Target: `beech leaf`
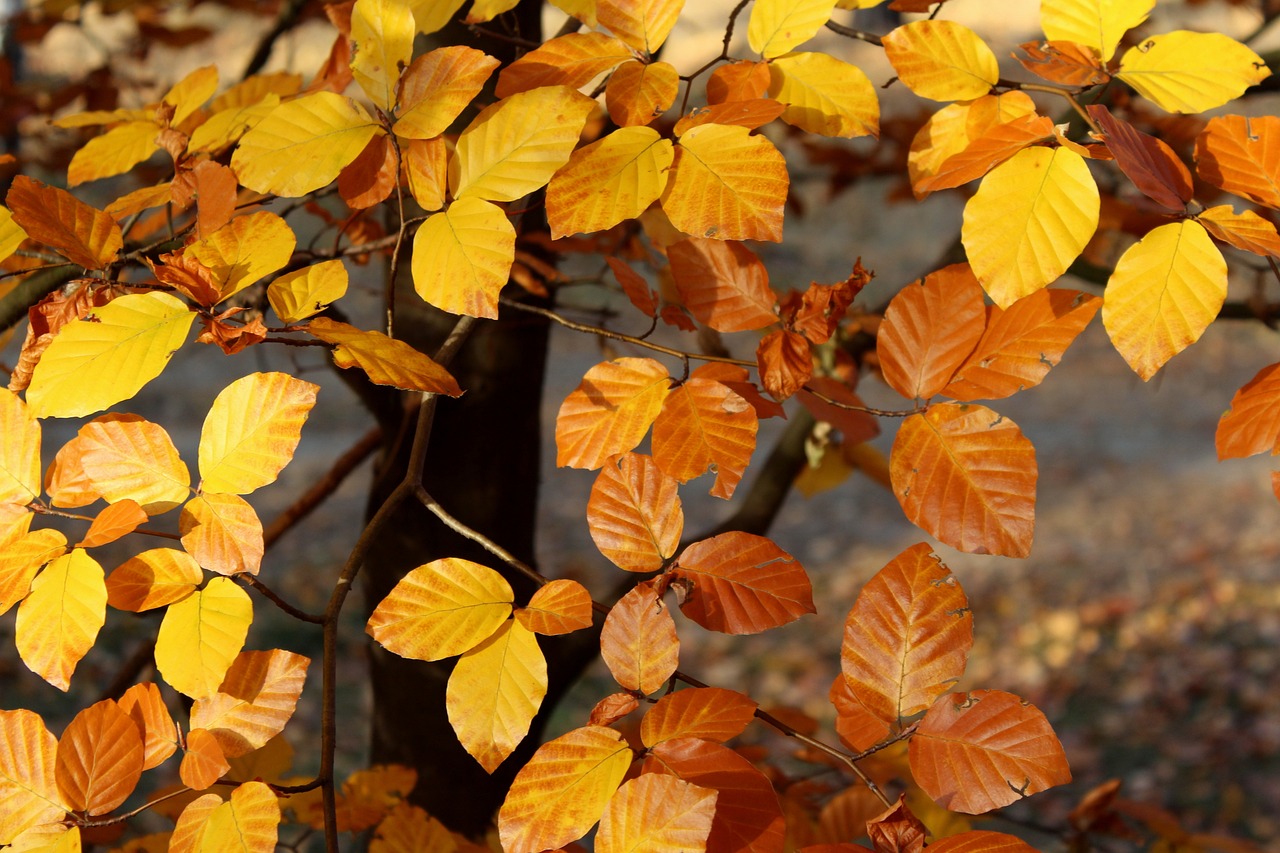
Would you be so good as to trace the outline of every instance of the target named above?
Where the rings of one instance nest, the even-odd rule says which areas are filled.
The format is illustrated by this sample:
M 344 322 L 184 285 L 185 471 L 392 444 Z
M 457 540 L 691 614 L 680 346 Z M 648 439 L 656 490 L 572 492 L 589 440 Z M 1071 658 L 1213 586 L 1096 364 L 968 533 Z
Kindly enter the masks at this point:
M 895 295 L 886 309 L 875 341 L 884 380 L 907 399 L 927 399 L 941 392 L 966 358 L 970 356 L 983 333 L 985 316 L 983 292 L 968 265 L 954 264 L 930 274 L 917 284 L 908 285 Z
M 754 450 L 759 418 L 750 404 L 736 392 L 717 380 L 705 378 L 696 370 L 686 382 L 669 391 L 653 424 L 652 447 L 654 460 L 664 473 L 682 483 L 711 470 L 717 475 L 710 494 L 727 500 L 733 495 Z
M 645 774 L 623 784 L 611 800 L 603 815 L 594 848 L 601 853 L 629 853 L 640 850 L 650 853 L 703 853 L 712 825 L 718 793 L 714 790 L 688 783 L 672 776 Z
M 625 689 L 648 695 L 661 689 L 677 668 L 679 657 L 679 641 L 674 620 L 653 581 L 637 584 L 613 606 L 605 619 L 600 638 L 601 656 L 615 680 Z
M 741 693 L 721 688 L 707 687 L 684 689 L 668 693 L 647 711 L 640 725 L 641 741 L 650 748 L 664 741 L 689 737 L 722 743 L 742 733 L 754 718 L 757 703 Z
M 73 263 L 88 269 L 102 268 L 115 259 L 123 244 L 122 230 L 109 215 L 86 204 L 64 190 L 47 185 L 23 175 L 17 175 L 13 179 L 5 201 L 14 222 L 32 239 L 51 247 Z
M 203 423 L 198 451 L 202 491 L 241 495 L 248 494 L 275 481 L 279 473 L 291 460 L 300 438 L 301 429 L 315 403 L 318 386 L 278 372 L 251 374 L 235 381 L 218 393 Z
M 499 291 L 507 284 L 515 254 L 515 230 L 501 209 L 489 202 L 476 198 L 463 198 L 452 203 L 445 211 L 430 216 L 417 231 L 414 238 L 411 268 L 415 290 L 424 301 L 442 310 L 452 313 L 492 319 L 497 317 Z
M 16 647 L 23 662 L 35 673 L 58 689 L 66 692 L 77 664 L 92 647 L 105 620 L 107 596 L 102 568 L 85 550 L 77 548 L 55 559 L 38 574 L 32 583 L 30 592 L 19 605 L 15 630 Z
M 25 830 L 62 819 L 68 809 L 55 781 L 57 740 L 46 728 L 40 714 L 24 709 L 0 711 L 0 844 L 9 844 Z
M 677 480 L 663 472 L 651 457 L 632 453 L 625 453 L 610 459 L 602 467 L 592 488 L 587 506 L 587 520 L 591 537 L 603 555 L 620 568 L 628 571 L 645 572 L 657 571 L 678 549 L 684 521 Z
M 414 390 L 456 397 L 463 393 L 449 372 L 425 354 L 402 341 L 387 336 L 375 330 L 364 330 L 320 316 L 307 325 L 307 330 L 316 337 L 334 345 L 334 363 L 343 368 L 356 367 L 363 369 L 373 383 L 408 390 Z
M 550 636 L 565 634 L 590 627 L 593 620 L 592 600 L 586 588 L 576 581 L 568 579 L 555 579 L 538 588 L 526 607 L 515 610 L 515 619 L 528 630 L 538 634 Z
M 588 370 L 578 388 L 567 396 L 558 413 L 555 434 L 558 466 L 591 469 L 600 468 L 610 456 L 630 451 L 642 440 L 662 408 L 671 380 L 665 367 L 655 360 L 646 358 L 622 358 L 601 363 Z
M 108 813 L 125 801 L 139 781 L 144 767 L 144 750 L 142 736 L 133 719 L 113 700 L 108 699 L 96 703 L 79 712 L 64 731 L 57 748 L 56 777 L 59 790 L 69 808 L 94 816 Z
M 678 578 L 691 580 L 693 589 L 681 605 L 682 613 L 705 628 L 731 634 L 756 633 L 786 624 L 807 613 L 815 613 L 811 585 L 804 570 L 794 558 L 765 537 L 738 531 L 732 531 L 690 544 L 680 556 L 674 570 Z
M 159 629 L 155 651 L 156 667 L 167 684 L 188 697 L 198 699 L 213 695 L 243 647 L 253 616 L 252 602 L 247 593 L 228 577 L 215 577 L 204 588 L 168 606 Z
M 783 211 L 787 196 L 789 177 L 783 156 L 767 138 L 752 135 L 746 127 L 707 124 L 691 128 L 680 139 L 672 172 L 661 198 L 661 206 L 676 228 L 692 236 L 725 240 L 756 240 L 779 242 L 782 238 Z
M 883 37 L 885 54 L 901 82 L 919 96 L 939 101 L 967 101 L 986 95 L 999 79 L 998 63 L 994 54 L 982 39 L 970 29 L 953 21 L 931 19 L 912 22 L 898 27 Z
M 280 733 L 293 714 L 304 685 L 309 658 L 276 648 L 269 651 L 242 651 L 236 656 L 215 693 L 197 699 L 191 708 L 190 727 L 208 730 L 227 758 L 236 758 L 263 747 L 271 738 Z
M 127 500 L 136 501 L 147 514 L 160 514 L 180 505 L 190 495 L 190 474 L 167 432 L 160 426 L 133 415 L 107 414 L 85 424 L 78 433 L 79 464 L 93 491 L 111 503 Z

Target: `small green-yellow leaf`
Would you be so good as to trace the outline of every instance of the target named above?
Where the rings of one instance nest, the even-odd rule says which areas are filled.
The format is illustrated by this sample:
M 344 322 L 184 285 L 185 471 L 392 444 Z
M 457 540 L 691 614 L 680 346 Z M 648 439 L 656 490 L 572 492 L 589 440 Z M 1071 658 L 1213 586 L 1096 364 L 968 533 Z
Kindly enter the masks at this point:
M 342 368 L 357 367 L 364 371 L 373 383 L 408 390 L 414 390 L 456 397 L 461 395 L 462 391 L 448 371 L 426 355 L 404 342 L 387 336 L 375 330 L 362 330 L 324 317 L 313 320 L 306 329 L 320 339 L 336 345 L 333 355 L 335 364 Z
M 349 279 L 347 269 L 341 260 L 336 259 L 315 264 L 277 278 L 268 286 L 267 295 L 271 307 L 283 322 L 293 324 L 305 319 L 323 310 L 346 294 Z
M 162 291 L 124 295 L 61 328 L 36 365 L 27 394 L 27 401 L 36 417 L 77 417 L 91 414 L 134 396 L 142 387 L 160 374 L 186 337 L 195 316 L 179 299 Z
M 784 121 L 809 132 L 831 137 L 879 136 L 879 102 L 873 86 L 862 69 L 823 53 L 798 53 L 780 57 L 769 64 L 770 81 L 768 96 L 787 105 L 781 116 Z
M 375 134 L 383 132 L 364 109 L 347 97 L 322 90 L 282 104 L 244 135 L 232 159 L 232 167 L 243 185 L 257 192 L 293 197 L 305 195 L 332 182 L 343 168 L 355 160 Z
M 547 191 L 547 214 L 553 238 L 608 229 L 626 219 L 638 217 L 663 191 L 674 156 L 673 144 L 648 127 L 623 127 L 596 142 L 574 152 L 567 165 L 552 178 Z
M 752 7 L 747 33 L 750 47 L 766 59 L 772 59 L 782 56 L 815 36 L 830 19 L 835 6 L 835 0 L 756 0 Z
M 177 691 L 194 699 L 204 698 L 217 692 L 228 669 L 242 648 L 253 617 L 252 602 L 247 593 L 228 577 L 215 577 L 203 589 L 168 606 L 160 626 L 155 649 L 156 666 L 164 680 Z
M 220 299 L 225 299 L 266 275 L 283 267 L 289 260 L 296 245 L 296 235 L 281 217 L 268 211 L 258 212 L 235 218 L 209 236 L 190 245 L 186 250 L 186 254 L 198 260 L 212 271 L 212 283 L 219 288 Z
M 1041 24 L 1047 40 L 1068 41 L 1098 49 L 1102 62 L 1109 61 L 1124 33 L 1144 22 L 1155 4 L 1155 0 L 1041 0 Z
M 459 137 L 456 154 L 460 169 L 455 186 L 455 198 L 476 198 L 497 201 L 513 201 L 544 186 L 556 171 L 566 163 L 595 104 L 591 99 L 566 86 L 550 86 L 512 95 L 483 110 Z
M 351 11 L 351 38 L 356 46 L 351 65 L 354 78 L 376 106 L 385 111 L 390 111 L 396 102 L 396 88 L 402 66 L 407 65 L 411 59 L 415 29 L 413 13 L 402 0 L 357 0 Z
M 1116 76 L 1161 108 L 1171 112 L 1198 113 L 1218 107 L 1239 96 L 1248 88 L 1269 77 L 1271 72 L 1258 54 L 1248 47 L 1222 33 L 1201 33 L 1179 30 L 1148 38 L 1124 53 Z
M 292 458 L 300 437 L 301 429 L 315 403 L 318 386 L 282 373 L 253 373 L 228 385 L 216 398 L 203 424 L 199 448 L 199 464 L 202 491 L 241 495 L 250 493 L 272 482 Z
M 503 211 L 492 203 L 475 197 L 456 200 L 446 211 L 431 216 L 418 230 L 414 239 L 411 267 L 415 290 L 426 302 L 448 312 L 492 319 L 497 317 L 498 293 L 506 283 L 515 255 L 515 230 Z
M 0 504 L 26 505 L 42 492 L 41 466 L 41 430 L 38 422 L 20 397 L 6 389 L 0 391 Z
M 1106 287 L 1102 312 L 1103 323 L 1116 349 L 1143 380 L 1149 380 L 1168 360 L 1197 340 L 1219 312 L 1227 294 L 1227 265 L 1203 227 L 1191 219 L 1159 226 L 1122 255 Z
M 15 633 L 16 647 L 23 661 L 37 675 L 64 692 L 68 690 L 71 676 L 81 658 L 92 648 L 105 619 L 107 595 L 102 567 L 85 551 L 77 548 L 51 562 L 35 579 L 30 592 L 19 605 Z
M 1065 148 L 1025 148 L 990 172 L 965 207 L 962 240 L 973 271 L 995 303 L 1006 310 L 1018 299 L 1040 289 L 1061 276 L 1081 252 L 1097 228 L 1100 206 L 1099 193 L 1083 157 Z
M 68 167 L 67 182 L 69 186 L 75 186 L 85 182 L 126 173 L 139 163 L 147 159 L 160 148 L 157 139 L 160 128 L 153 120 L 126 122 L 92 139 L 76 152 Z
M 940 101 L 959 101 L 975 99 L 988 93 L 999 80 L 999 68 L 995 55 L 976 33 L 961 24 L 945 20 L 922 20 L 902 25 L 883 37 L 885 53 L 902 83 L 919 96 Z
M 461 558 L 444 558 L 418 567 L 407 573 L 375 609 L 366 626 L 366 632 L 391 652 L 406 658 L 428 661 L 438 660 L 465 652 L 486 640 L 511 614 L 514 597 L 510 586 L 500 574 L 492 569 Z

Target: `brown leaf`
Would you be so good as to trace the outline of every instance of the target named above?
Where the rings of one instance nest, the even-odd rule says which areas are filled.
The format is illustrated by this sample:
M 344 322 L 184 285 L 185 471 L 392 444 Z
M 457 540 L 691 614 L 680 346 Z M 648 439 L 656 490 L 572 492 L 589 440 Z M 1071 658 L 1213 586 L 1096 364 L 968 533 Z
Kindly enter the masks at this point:
M 785 329 L 778 329 L 766 335 L 758 345 L 756 355 L 762 385 L 769 394 L 779 401 L 784 401 L 797 392 L 811 378 L 813 367 L 809 341 L 805 337 Z
M 1175 212 L 1182 212 L 1194 194 L 1189 170 L 1168 144 L 1157 138 L 1141 132 L 1126 122 L 1113 116 L 1104 105 L 1094 104 L 1088 107 L 1089 114 L 1099 126 L 1105 135 L 1107 146 L 1114 156 L 1117 165 L 1139 190 L 1157 203 Z
M 758 424 L 756 413 L 747 401 L 719 381 L 703 378 L 700 368 L 684 383 L 670 391 L 653 425 L 652 445 L 654 461 L 666 474 L 683 483 L 712 469 L 717 475 L 709 493 L 727 500 L 733 495 L 754 450 Z
M 1027 58 L 1015 57 L 1028 70 L 1044 79 L 1063 85 L 1085 87 L 1103 84 L 1110 80 L 1110 75 L 1096 50 L 1090 47 L 1072 42 L 1046 40 L 1023 43 L 1019 46 L 1027 53 Z
M 394 189 L 397 179 L 397 158 L 395 145 L 390 135 L 380 134 L 374 136 L 359 155 L 339 173 L 337 180 L 339 193 L 348 206 L 357 210 L 373 207 L 385 200 Z
M 889 809 L 872 820 L 867 822 L 867 831 L 876 853 L 920 853 L 924 848 L 926 829 L 923 823 L 906 807 L 905 794 L 900 794 L 897 802 Z
M 777 297 L 770 288 L 767 270 L 757 256 L 741 242 L 691 238 L 674 244 L 668 248 L 672 277 L 682 301 L 695 318 L 718 331 L 727 332 L 754 330 L 779 321 L 775 308 Z

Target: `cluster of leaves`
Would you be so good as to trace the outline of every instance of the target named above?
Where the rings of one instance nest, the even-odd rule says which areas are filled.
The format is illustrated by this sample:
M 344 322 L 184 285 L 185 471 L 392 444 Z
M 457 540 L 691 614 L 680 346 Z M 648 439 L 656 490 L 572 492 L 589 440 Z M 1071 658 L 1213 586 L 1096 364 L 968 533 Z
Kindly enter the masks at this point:
M 586 724 L 542 746 L 519 772 L 497 819 L 498 840 L 511 853 L 564 847 L 599 825 L 596 850 L 747 851 L 852 851 L 864 829 L 878 851 L 920 850 L 1022 850 L 1024 842 L 946 816 L 984 813 L 1070 779 L 1061 745 L 1038 709 L 1003 691 L 946 692 L 961 678 L 972 639 L 971 616 L 958 582 L 923 543 L 906 550 L 870 580 L 848 614 L 832 696 L 840 747 L 761 709 L 745 694 L 704 685 L 679 669 L 679 631 L 667 599 L 701 627 L 734 635 L 772 630 L 815 610 L 806 570 L 766 536 L 734 531 L 684 544 L 679 486 L 712 470 L 711 495 L 731 499 L 755 450 L 758 425 L 794 395 L 826 428 L 828 456 L 884 479 L 911 520 L 943 543 L 974 553 L 1027 556 L 1034 534 L 1036 451 L 1015 424 L 983 405 L 1039 384 L 1098 310 L 1117 350 L 1144 380 L 1200 337 L 1227 298 L 1227 264 L 1214 240 L 1275 263 L 1279 119 L 1223 115 L 1195 138 L 1194 165 L 1202 183 L 1254 202 L 1263 212 L 1197 204 L 1191 171 L 1169 144 L 1138 129 L 1140 101 L 1099 98 L 1123 84 L 1163 111 L 1197 113 L 1222 106 L 1270 74 L 1253 50 L 1219 33 L 1138 34 L 1155 0 L 1043 0 L 1044 41 L 1026 44 L 1023 65 L 1045 82 L 1003 80 L 994 54 L 974 31 L 933 15 L 876 38 L 903 86 L 943 105 L 913 134 L 907 176 L 917 197 L 981 180 L 966 205 L 961 240 L 967 258 L 899 291 L 877 319 L 850 307 L 872 277 L 858 262 L 846 281 L 778 295 L 750 241 L 780 242 L 790 180 L 782 147 L 759 129 L 780 119 L 799 134 L 844 138 L 879 134 L 878 93 L 862 69 L 826 53 L 798 51 L 842 9 L 876 6 L 880 0 L 754 0 L 745 33 L 752 60 L 731 57 L 732 11 L 721 57 L 688 75 L 656 55 L 681 16 L 682 0 L 555 0 L 573 24 L 507 66 L 476 48 L 448 44 L 414 56 L 415 39 L 455 19 L 463 1 L 357 0 L 325 9 L 337 32 L 330 56 L 308 85 L 293 73 L 254 74 L 221 92 L 213 66 L 190 73 L 150 106 L 63 115 L 60 128 L 105 127 L 70 159 L 68 186 L 127 174 L 162 153 L 171 175 L 96 208 L 67 191 L 20 174 L 0 209 L 0 254 L 12 282 L 61 271 L 65 285 L 30 308 L 27 336 L 0 407 L 0 608 L 17 607 L 17 652 L 28 668 L 63 691 L 104 624 L 107 606 L 133 612 L 165 607 L 154 654 L 160 681 L 192 702 L 184 735 L 152 681 L 82 710 L 56 739 L 32 711 L 0 711 L 0 845 L 64 851 L 133 815 L 117 812 L 148 771 L 182 749 L 178 780 L 188 791 L 171 833 L 130 849 L 270 851 L 285 813 L 327 832 L 376 830 L 376 850 L 470 848 L 402 797 L 415 783 L 407 768 L 372 769 L 334 786 L 331 660 L 326 659 L 326 734 L 316 780 L 286 780 L 276 737 L 294 712 L 309 661 L 286 650 L 244 651 L 254 610 L 246 586 L 331 633 L 361 557 L 357 547 L 323 617 L 299 612 L 256 580 L 265 550 L 261 521 L 243 496 L 271 483 L 292 457 L 318 388 L 282 373 L 250 373 L 218 394 L 201 430 L 197 486 L 163 427 L 131 414 L 101 414 L 152 382 L 191 335 L 230 354 L 273 343 L 322 346 L 375 384 L 421 393 L 424 406 L 463 392 L 443 364 L 396 338 L 394 324 L 365 330 L 323 315 L 347 293 L 348 265 L 410 241 L 413 289 L 425 303 L 463 318 L 495 319 L 510 281 L 539 297 L 566 284 L 544 254 L 597 253 L 633 307 L 654 326 L 760 333 L 754 361 L 671 349 L 641 337 L 611 336 L 680 360 L 679 376 L 654 357 L 622 357 L 593 366 L 558 410 L 557 464 L 598 471 L 585 518 L 599 551 L 621 570 L 647 575 L 607 607 L 575 581 L 546 579 L 493 545 L 494 557 L 541 587 L 522 605 L 499 570 L 446 555 L 410 571 L 374 610 L 366 631 L 389 651 L 418 660 L 460 657 L 448 683 L 448 715 L 464 748 L 492 773 L 525 737 L 547 691 L 547 664 L 537 637 L 585 630 L 603 612 L 600 652 L 621 691 L 600 701 Z M 1271 365 L 1238 394 L 1217 435 L 1222 458 L 1280 450 L 1280 365 Z M 803 784 L 725 745 L 756 719 L 800 741 L 802 759 L 851 776 L 854 784 Z M 1114 230 L 1115 209 L 1143 195 L 1144 232 L 1116 258 L 1102 297 L 1049 286 Z M 183 546 L 142 551 L 107 574 L 89 552 L 131 534 L 169 536 Z M 864 406 L 855 392 L 860 370 L 871 363 L 912 408 L 887 413 Z M 92 417 L 45 470 L 40 419 Z M 299 249 L 293 213 L 342 233 L 333 250 Z M 887 461 L 870 446 L 879 414 L 904 418 Z M 31 522 L 43 513 L 90 521 L 79 543 Z M 480 26 L 514 7 L 514 0 L 474 0 L 465 20 Z M 1028 91 L 1069 104 L 1080 121 L 1057 125 Z M 332 186 L 354 218 L 341 221 L 313 200 Z M 365 216 L 395 198 L 395 234 Z M 177 534 L 142 527 L 179 506 Z M 260 208 L 276 198 L 307 200 L 276 212 Z M 542 234 L 525 202 L 546 211 Z M 874 353 L 852 341 L 874 330 Z M 93 517 L 68 512 L 103 501 Z M 410 197 L 425 215 L 403 216 Z

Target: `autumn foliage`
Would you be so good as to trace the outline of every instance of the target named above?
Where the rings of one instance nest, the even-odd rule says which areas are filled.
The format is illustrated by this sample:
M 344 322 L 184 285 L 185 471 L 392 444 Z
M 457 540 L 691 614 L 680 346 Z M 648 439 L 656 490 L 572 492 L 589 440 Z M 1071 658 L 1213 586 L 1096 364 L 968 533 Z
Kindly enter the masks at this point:
M 0 847 L 71 852 L 96 841 L 132 850 L 273 851 L 285 824 L 315 827 L 333 850 L 368 830 L 377 851 L 477 849 L 409 800 L 415 770 L 385 765 L 334 778 L 334 649 L 343 605 L 382 512 L 328 581 L 329 607 L 310 615 L 272 592 L 263 522 L 245 496 L 272 485 L 293 457 L 320 387 L 288 373 L 255 371 L 249 348 L 323 346 L 335 367 L 405 393 L 421 411 L 414 451 L 430 442 L 430 413 L 464 393 L 448 364 L 475 324 L 518 310 L 611 338 L 627 353 L 596 363 L 559 405 L 554 434 L 556 464 L 597 472 L 583 513 L 592 542 L 627 583 L 615 600 L 597 601 L 578 580 L 546 578 L 486 538 L 490 566 L 444 553 L 407 573 L 366 620 L 371 641 L 406 659 L 455 662 L 446 702 L 455 737 L 490 774 L 524 741 L 549 687 L 541 637 L 599 630 L 599 654 L 617 685 L 574 729 L 541 745 L 516 775 L 489 840 L 509 853 L 568 848 L 595 828 L 594 850 L 846 853 L 864 836 L 876 851 L 1021 851 L 1026 842 L 962 822 L 1071 780 L 1063 747 L 1038 708 L 998 688 L 955 692 L 972 647 L 974 618 L 960 582 L 925 543 L 907 548 L 869 580 L 849 607 L 830 696 L 834 729 L 762 709 L 755 698 L 680 669 L 682 622 L 729 635 L 765 633 L 816 611 L 807 570 L 761 530 L 689 535 L 679 493 L 690 484 L 731 501 L 750 469 L 761 420 L 806 411 L 822 426 L 812 464 L 865 473 L 893 491 L 907 518 L 938 542 L 969 553 L 1027 557 L 1034 545 L 1037 469 L 1035 448 L 998 402 L 1040 384 L 1097 313 L 1116 350 L 1144 381 L 1198 340 L 1228 296 L 1228 257 L 1263 259 L 1280 278 L 1280 118 L 1221 112 L 1179 140 L 1167 115 L 1218 111 L 1271 74 L 1253 49 L 1219 32 L 1150 31 L 1151 0 L 1042 0 L 1043 39 L 1026 44 L 1005 71 L 980 34 L 947 18 L 953 3 L 894 2 L 918 15 L 883 35 L 852 29 L 848 12 L 882 0 L 754 0 L 731 9 L 721 56 L 688 68 L 659 50 L 681 19 L 683 0 L 551 0 L 560 34 L 525 45 L 508 65 L 478 48 L 425 39 L 460 18 L 497 39 L 512 0 L 361 0 L 324 7 L 334 42 L 322 67 L 225 79 L 212 64 L 177 80 L 145 106 L 58 110 L 52 123 L 83 140 L 61 173 L 14 175 L 0 212 L 4 297 L 28 322 L 0 407 L 0 612 L 16 609 L 16 653 L 26 667 L 65 693 L 111 611 L 158 612 L 153 678 L 81 709 L 57 736 L 33 710 L 0 709 Z M 896 80 L 932 111 L 909 134 L 885 135 L 904 197 L 963 191 L 962 262 L 944 266 L 894 292 L 874 282 L 866 249 L 845 280 L 786 291 L 771 279 L 758 244 L 782 242 L 792 168 L 826 139 L 881 136 L 880 80 L 833 53 L 804 49 L 823 27 L 880 46 Z M 238 358 L 243 369 L 202 415 L 196 459 L 182 459 L 166 425 L 128 413 L 126 404 L 184 349 Z M 374 328 L 348 322 L 350 275 L 381 290 L 371 257 L 406 266 L 418 299 L 459 319 L 442 350 L 426 354 L 401 340 L 394 303 Z M 1280 451 L 1280 365 L 1268 365 L 1234 397 L 1216 435 L 1220 459 Z M 560 261 L 584 255 L 640 337 L 571 321 L 556 311 Z M 326 659 L 244 647 L 256 610 L 270 606 L 323 627 Z M 293 774 L 279 744 L 309 678 L 324 682 L 317 777 Z M 750 725 L 776 729 L 824 782 L 801 785 L 762 754 L 731 745 Z M 894 411 L 864 406 L 856 383 L 870 372 L 904 398 Z M 412 470 L 389 498 L 448 516 Z M 1112 818 L 1113 790 L 1080 804 L 1077 837 Z M 167 833 L 118 841 L 144 810 L 170 816 Z M 94 550 L 123 539 L 137 546 L 124 563 L 103 567 Z M 78 431 L 58 448 L 43 441 L 52 419 L 72 419 Z M 885 418 L 899 422 L 887 459 L 870 443 Z M 44 522 L 53 514 L 83 521 L 78 541 Z M 163 162 L 163 181 L 129 180 L 148 162 Z M 513 593 L 512 572 L 539 584 L 528 601 Z M 1082 269 L 1093 285 L 1050 286 Z M 756 347 L 754 359 L 733 359 L 728 346 Z

